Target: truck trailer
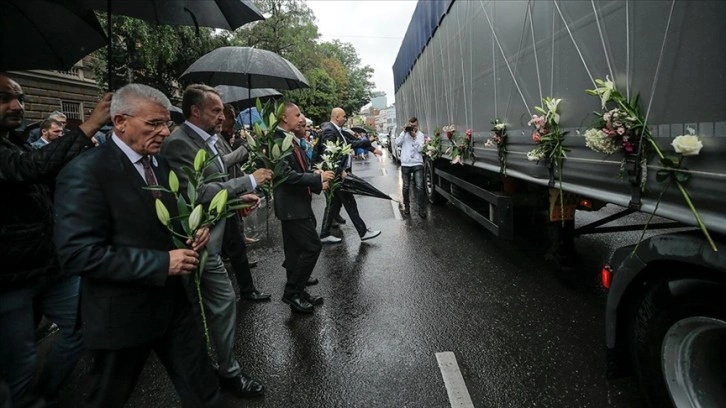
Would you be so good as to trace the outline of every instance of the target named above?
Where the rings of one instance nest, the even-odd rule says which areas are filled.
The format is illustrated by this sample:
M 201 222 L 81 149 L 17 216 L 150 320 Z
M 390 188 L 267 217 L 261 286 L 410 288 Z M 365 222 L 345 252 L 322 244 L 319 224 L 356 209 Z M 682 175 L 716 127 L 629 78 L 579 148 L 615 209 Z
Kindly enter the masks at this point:
M 418 117 L 419 127 L 430 139 L 425 166 L 426 194 L 431 203 L 449 202 L 498 237 L 513 240 L 540 226 L 548 231 L 548 259 L 565 270 L 576 271 L 578 263 L 574 240 L 585 234 L 643 230 L 643 223 L 613 226 L 608 224 L 634 213 L 652 214 L 664 222 L 648 224 L 649 230 L 664 230 L 616 250 L 601 272 L 603 284 L 609 290 L 605 317 L 608 377 L 635 374 L 649 406 L 701 407 L 724 406 L 726 399 L 726 197 L 726 97 L 726 23 L 726 2 L 674 0 L 590 0 L 484 1 L 442 0 L 418 2 L 394 65 L 397 129 L 405 128 L 408 118 Z M 588 225 L 575 226 L 576 210 L 596 211 L 607 205 L 620 210 Z M 546 131 L 539 133 L 538 120 L 546 121 Z M 610 143 L 608 150 L 596 145 L 598 140 Z M 694 149 L 684 149 L 683 142 L 693 143 Z

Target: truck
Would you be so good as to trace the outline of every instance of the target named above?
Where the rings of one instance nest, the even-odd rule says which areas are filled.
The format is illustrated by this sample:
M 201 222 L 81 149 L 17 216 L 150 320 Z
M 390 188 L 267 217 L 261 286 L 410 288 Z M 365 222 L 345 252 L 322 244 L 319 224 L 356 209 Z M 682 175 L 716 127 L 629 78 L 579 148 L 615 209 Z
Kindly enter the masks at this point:
M 498 237 L 515 241 L 528 231 L 547 230 L 547 260 L 574 274 L 580 264 L 574 241 L 585 234 L 642 230 L 646 225 L 623 222 L 629 214 L 650 214 L 664 221 L 646 226 L 657 233 L 616 249 L 600 273 L 608 296 L 605 314 L 605 337 L 608 378 L 634 374 L 649 407 L 723 406 L 726 397 L 726 224 L 726 167 L 723 160 L 726 149 L 726 69 L 726 1 L 665 1 L 601 0 L 483 1 L 443 0 L 418 2 L 393 67 L 398 130 L 412 117 L 418 118 L 419 128 L 430 138 L 425 165 L 426 194 L 431 204 L 449 202 Z M 575 225 L 576 210 L 601 211 L 603 207 L 619 209 L 585 225 Z M 641 123 L 620 138 L 610 113 L 627 112 L 628 121 Z M 593 141 L 617 141 L 611 151 L 598 150 Z M 698 151 L 682 149 L 686 139 L 701 147 Z M 539 133 L 538 120 L 546 122 L 547 132 Z M 547 154 L 535 154 L 547 141 Z M 504 144 L 499 144 L 493 135 L 506 136 Z M 612 108 L 613 101 L 626 103 Z

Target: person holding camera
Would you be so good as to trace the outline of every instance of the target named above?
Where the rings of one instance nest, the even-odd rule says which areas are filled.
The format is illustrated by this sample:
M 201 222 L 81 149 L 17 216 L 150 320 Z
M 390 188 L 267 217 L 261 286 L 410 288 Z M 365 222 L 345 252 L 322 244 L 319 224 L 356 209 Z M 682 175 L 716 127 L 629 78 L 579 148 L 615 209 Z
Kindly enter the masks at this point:
M 409 191 L 411 176 L 414 180 L 419 217 L 426 218 L 426 214 L 424 204 L 425 197 L 423 184 L 424 178 L 424 163 L 423 159 L 424 135 L 418 128 L 418 119 L 412 116 L 409 120 L 403 132 L 396 138 L 395 142 L 396 146 L 401 147 L 401 153 L 400 158 L 403 183 L 402 190 L 403 202 L 401 210 L 402 215 L 407 216 L 410 214 L 410 204 Z

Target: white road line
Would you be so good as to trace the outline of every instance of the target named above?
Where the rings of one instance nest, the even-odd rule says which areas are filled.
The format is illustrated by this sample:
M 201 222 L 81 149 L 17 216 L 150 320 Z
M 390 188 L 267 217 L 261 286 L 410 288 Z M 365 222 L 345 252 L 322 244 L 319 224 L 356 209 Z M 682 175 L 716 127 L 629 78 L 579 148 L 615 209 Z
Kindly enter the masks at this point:
M 381 167 L 382 174 L 383 176 L 387 176 L 388 175 L 387 170 L 388 169 L 382 168 Z
M 473 408 L 474 406 L 463 378 L 458 366 L 454 352 L 437 352 L 436 356 L 441 373 L 443 378 L 450 402 L 452 408 Z
M 402 218 L 398 205 L 398 202 L 394 201 L 395 200 L 390 200 L 392 207 L 395 219 L 398 220 L 403 220 L 403 216 Z

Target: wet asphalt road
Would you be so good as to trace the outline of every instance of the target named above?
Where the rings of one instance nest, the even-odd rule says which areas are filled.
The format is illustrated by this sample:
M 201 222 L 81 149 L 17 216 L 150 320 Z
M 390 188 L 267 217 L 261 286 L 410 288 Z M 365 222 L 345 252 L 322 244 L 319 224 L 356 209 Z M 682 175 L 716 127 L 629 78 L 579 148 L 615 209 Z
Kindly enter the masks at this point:
M 453 207 L 439 206 L 428 208 L 428 219 L 402 219 L 389 201 L 363 197 L 357 199 L 361 215 L 370 228 L 383 230 L 379 237 L 362 244 L 350 221 L 334 234 L 344 237 L 343 244 L 324 247 L 314 274 L 321 281 L 309 291 L 326 299 L 313 315 L 293 314 L 280 300 L 284 283 L 283 257 L 278 220 L 270 219 L 270 236 L 250 247 L 250 257 L 260 262 L 253 272 L 258 288 L 273 295 L 272 302 L 258 304 L 243 302 L 238 307 L 237 353 L 244 370 L 266 386 L 266 396 L 242 401 L 226 394 L 229 406 L 264 407 L 444 407 L 451 406 L 434 353 L 453 351 L 475 407 L 639 407 L 643 405 L 632 379 L 606 380 L 604 353 L 604 293 L 597 287 L 598 264 L 610 253 L 599 237 L 586 237 L 577 242 L 586 254 L 586 272 L 564 284 L 528 245 L 501 242 Z M 151 357 L 128 407 L 173 407 L 181 405 L 160 363 Z M 398 167 L 387 158 L 379 160 L 372 156 L 366 161 L 355 161 L 354 172 L 397 199 L 400 195 Z M 83 360 L 63 394 L 61 406 L 81 406 L 87 361 Z M 322 215 L 324 198 L 314 199 L 316 213 Z

